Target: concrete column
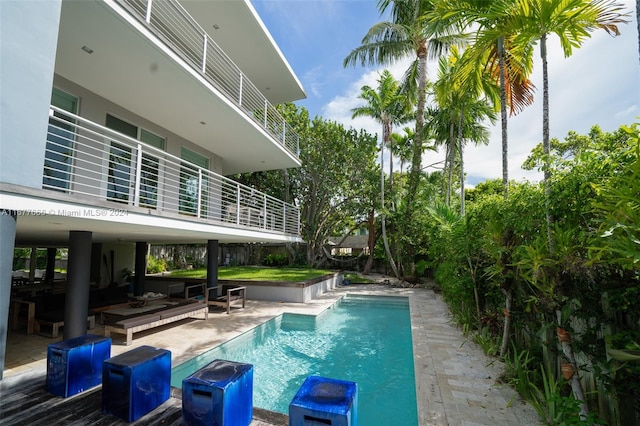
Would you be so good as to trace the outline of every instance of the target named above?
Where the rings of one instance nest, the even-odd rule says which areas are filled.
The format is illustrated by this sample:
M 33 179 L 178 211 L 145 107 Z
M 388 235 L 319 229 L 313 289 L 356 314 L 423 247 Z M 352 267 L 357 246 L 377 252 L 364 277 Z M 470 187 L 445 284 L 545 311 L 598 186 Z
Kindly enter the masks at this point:
M 219 244 L 218 240 L 208 240 L 207 245 L 207 287 L 210 288 L 218 286 L 218 250 Z
M 135 296 L 140 296 L 144 294 L 144 288 L 146 271 L 147 261 L 148 246 L 146 242 L 136 242 L 135 261 L 135 270 L 134 293 Z
M 36 248 L 35 246 L 31 248 L 29 265 L 29 284 L 33 284 L 35 280 L 35 271 L 37 267 L 37 246 Z
M 102 243 L 92 243 L 91 253 L 90 282 L 97 285 L 101 287 L 103 282 L 102 277 Z
M 15 244 L 16 228 L 16 221 L 17 217 L 15 211 L 0 210 L 0 240 L 0 381 L 3 377 L 7 337 L 11 288 L 11 274 L 13 266 L 13 257 Z
M 47 283 L 53 283 L 55 274 L 55 258 L 57 250 L 56 248 L 47 248 L 47 257 L 46 270 L 45 275 Z
M 67 277 L 63 337 L 64 340 L 80 336 L 87 334 L 87 322 L 90 284 L 90 272 L 92 237 L 92 233 L 87 231 L 70 231 L 69 240 Z

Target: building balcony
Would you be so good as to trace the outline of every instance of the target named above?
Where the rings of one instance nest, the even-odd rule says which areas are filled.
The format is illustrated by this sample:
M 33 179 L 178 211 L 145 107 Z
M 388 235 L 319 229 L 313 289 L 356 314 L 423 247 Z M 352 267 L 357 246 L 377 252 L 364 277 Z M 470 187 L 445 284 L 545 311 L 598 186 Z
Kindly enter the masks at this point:
M 115 0 L 161 39 L 178 55 L 209 82 L 221 91 L 228 100 L 236 104 L 253 120 L 265 130 L 280 144 L 297 157 L 299 152 L 299 137 L 265 97 L 186 10 L 177 1 L 169 0 L 160 1 L 144 0 Z
M 131 209 L 136 212 L 218 226 L 257 231 L 265 235 L 272 234 L 298 239 L 300 215 L 297 207 L 255 190 L 197 165 L 64 110 L 51 106 L 50 120 L 47 137 L 42 188 L 49 191 L 69 194 L 83 200 L 93 200 L 92 205 L 109 206 L 119 209 Z
M 162 123 L 164 128 L 224 159 L 220 173 L 227 175 L 256 171 L 299 167 L 301 163 L 298 155 L 299 138 L 273 105 L 304 98 L 305 94 L 294 73 L 247 1 L 206 1 L 88 0 L 84 1 L 63 1 L 55 64 L 55 74 L 153 123 Z

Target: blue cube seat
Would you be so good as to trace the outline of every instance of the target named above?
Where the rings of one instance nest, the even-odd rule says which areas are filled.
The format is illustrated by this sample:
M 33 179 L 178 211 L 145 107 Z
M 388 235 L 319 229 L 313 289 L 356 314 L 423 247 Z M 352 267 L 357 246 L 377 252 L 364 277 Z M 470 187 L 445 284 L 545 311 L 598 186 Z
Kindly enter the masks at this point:
M 216 360 L 182 380 L 182 396 L 183 426 L 193 425 L 248 426 L 252 422 L 253 412 L 253 365 L 223 360 Z
M 289 405 L 289 426 L 327 425 L 336 426 L 357 426 L 357 384 L 353 382 L 315 376 L 308 376 Z
M 47 354 L 47 365 L 46 388 L 48 392 L 61 397 L 69 397 L 99 385 L 102 381 L 102 374 L 103 362 L 110 357 L 111 347 L 111 339 L 96 335 L 88 334 L 48 345 Z
M 156 408 L 170 398 L 171 352 L 167 350 L 148 346 L 141 346 L 122 354 L 105 360 L 103 370 L 102 405 L 102 412 L 116 416 L 129 422 L 135 421 Z

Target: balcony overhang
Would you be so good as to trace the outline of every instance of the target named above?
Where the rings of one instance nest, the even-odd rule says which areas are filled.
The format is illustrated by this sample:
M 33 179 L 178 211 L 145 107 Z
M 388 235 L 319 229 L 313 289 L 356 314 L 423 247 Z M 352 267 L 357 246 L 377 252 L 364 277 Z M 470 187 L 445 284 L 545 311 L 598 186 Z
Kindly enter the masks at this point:
M 221 1 L 181 0 L 181 4 L 215 40 L 219 45 L 243 71 L 272 104 L 277 104 L 294 101 L 306 98 L 306 94 L 300 82 L 295 75 L 289 64 L 255 10 L 249 0 Z M 281 60 L 273 60 L 276 55 Z
M 227 175 L 244 172 L 299 167 L 300 161 L 267 133 L 235 105 L 223 96 L 216 88 L 209 84 L 166 46 L 147 34 L 144 27 L 116 13 L 117 5 L 94 1 L 63 1 L 56 64 L 57 74 L 148 120 L 155 123 L 221 157 L 223 174 Z M 269 70 L 271 63 L 282 65 L 282 57 L 274 53 L 272 45 L 270 54 L 255 65 Z M 292 80 L 290 70 L 283 74 L 279 85 L 286 86 L 285 80 Z M 239 2 L 202 2 L 212 6 L 227 3 L 245 3 Z M 240 12 L 238 19 L 249 19 Z M 278 87 L 272 85 L 270 92 L 276 92 Z M 256 31 L 254 22 L 249 27 Z M 84 46 L 93 52 L 88 53 Z
M 106 202 L 97 204 L 95 200 L 82 203 L 82 197 L 60 194 L 51 199 L 51 191 L 36 190 L 4 185 L 0 189 L 1 209 L 18 211 L 15 245 L 33 245 L 63 247 L 67 245 L 70 231 L 90 231 L 94 242 L 133 243 L 140 241 L 159 244 L 164 243 L 204 243 L 208 240 L 217 240 L 222 243 L 263 242 L 302 242 L 301 238 L 295 235 L 229 226 L 224 224 L 208 223 L 159 212 Z

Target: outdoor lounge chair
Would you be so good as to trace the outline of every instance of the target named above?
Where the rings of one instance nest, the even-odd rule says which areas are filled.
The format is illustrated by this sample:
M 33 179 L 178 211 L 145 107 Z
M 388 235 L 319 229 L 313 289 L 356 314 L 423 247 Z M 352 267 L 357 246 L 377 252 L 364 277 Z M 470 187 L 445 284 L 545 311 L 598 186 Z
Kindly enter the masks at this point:
M 223 286 L 222 291 L 222 295 L 218 295 L 218 290 L 219 286 L 207 288 L 208 293 L 207 302 L 209 306 L 220 306 L 225 308 L 228 314 L 230 314 L 231 306 L 234 304 L 241 304 L 242 308 L 244 308 L 246 303 L 246 287 L 241 287 Z

